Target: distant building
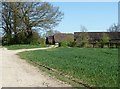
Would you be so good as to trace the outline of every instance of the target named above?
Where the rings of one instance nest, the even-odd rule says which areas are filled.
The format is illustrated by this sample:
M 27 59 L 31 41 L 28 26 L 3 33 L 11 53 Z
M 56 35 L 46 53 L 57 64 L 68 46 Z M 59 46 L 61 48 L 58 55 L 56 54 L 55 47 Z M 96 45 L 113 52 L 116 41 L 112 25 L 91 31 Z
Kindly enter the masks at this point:
M 92 44 L 96 44 L 98 41 L 99 43 L 102 37 L 102 34 L 104 33 L 108 35 L 109 39 L 109 40 L 108 44 L 112 45 L 116 44 L 114 45 L 120 46 L 120 32 L 91 32 L 87 32 L 89 37 L 89 43 Z M 77 44 L 78 44 L 80 43 L 80 39 L 79 41 L 80 35 L 83 33 L 81 32 L 74 32 L 74 40 L 76 43 Z
M 59 43 L 64 42 L 73 42 L 74 40 L 74 34 L 68 33 L 57 33 L 52 36 L 48 36 L 46 39 L 46 43 L 51 44 Z
M 109 40 L 106 44 L 110 47 L 114 47 L 112 46 L 119 47 L 120 47 L 120 32 L 91 32 L 87 32 L 88 34 L 89 39 L 88 37 L 89 41 L 88 39 L 89 43 L 90 44 L 91 44 L 93 48 L 98 42 L 99 44 L 102 39 L 102 37 L 103 33 L 105 33 L 109 38 Z M 56 35 L 48 36 L 46 39 L 46 44 L 52 44 L 66 42 L 75 42 L 77 46 L 78 45 L 82 42 L 81 41 L 80 38 L 83 33 L 84 32 L 74 32 L 74 34 L 59 33 L 55 34 Z
M 55 35 L 46 37 L 46 44 L 53 44 L 51 45 L 55 44 L 54 36 Z

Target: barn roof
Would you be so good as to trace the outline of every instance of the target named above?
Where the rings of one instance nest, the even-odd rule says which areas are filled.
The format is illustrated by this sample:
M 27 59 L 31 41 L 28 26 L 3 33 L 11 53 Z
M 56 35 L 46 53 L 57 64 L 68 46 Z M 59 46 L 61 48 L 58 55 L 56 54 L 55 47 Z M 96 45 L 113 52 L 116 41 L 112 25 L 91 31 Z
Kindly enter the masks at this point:
M 56 33 L 58 34 L 54 34 L 54 38 L 55 42 L 59 42 L 70 41 L 74 41 L 74 34 L 70 33 Z

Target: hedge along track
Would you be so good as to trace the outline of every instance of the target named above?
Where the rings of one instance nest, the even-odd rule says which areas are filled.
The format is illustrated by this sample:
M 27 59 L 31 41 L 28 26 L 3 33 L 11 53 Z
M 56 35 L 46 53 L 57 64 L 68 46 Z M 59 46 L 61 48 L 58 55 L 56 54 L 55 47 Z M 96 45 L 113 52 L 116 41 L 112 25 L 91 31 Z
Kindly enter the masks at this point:
M 29 60 L 31 63 L 37 66 L 40 66 L 46 69 L 50 72 L 50 71 L 56 73 L 57 75 L 64 76 L 66 78 L 67 78 L 76 83 L 82 85 L 88 89 L 95 89 L 93 87 L 95 86 L 91 86 L 85 83 L 84 82 L 74 78 L 71 76 L 64 74 L 66 73 L 60 72 L 54 69 L 49 67 L 35 62 L 31 60 Z

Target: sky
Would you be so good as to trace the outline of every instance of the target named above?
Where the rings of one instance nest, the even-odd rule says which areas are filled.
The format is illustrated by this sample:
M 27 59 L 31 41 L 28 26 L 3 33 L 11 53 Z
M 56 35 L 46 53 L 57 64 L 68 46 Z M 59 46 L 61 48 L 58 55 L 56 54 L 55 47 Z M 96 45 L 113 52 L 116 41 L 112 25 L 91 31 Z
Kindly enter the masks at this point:
M 107 31 L 107 30 L 112 24 L 117 23 L 118 23 L 118 2 L 51 2 L 54 6 L 58 6 L 61 12 L 62 11 L 64 13 L 64 17 L 58 26 L 55 27 L 54 30 L 59 30 L 57 31 L 68 33 L 79 32 L 81 28 L 81 25 L 85 26 L 87 28 L 88 32 L 103 32 Z
M 118 23 L 118 4 L 117 0 L 111 1 L 107 2 L 109 1 L 104 0 L 104 2 L 101 2 L 98 0 L 100 2 L 95 2 L 94 0 L 89 2 L 85 0 L 83 0 L 87 2 L 73 2 L 74 0 L 70 0 L 66 2 L 65 2 L 58 0 L 61 2 L 49 2 L 51 3 L 55 6 L 58 6 L 61 12 L 62 11 L 64 13 L 64 17 L 58 26 L 55 27 L 54 30 L 57 30 L 64 33 L 70 33 L 79 32 L 81 28 L 80 26 L 82 25 L 86 27 L 89 33 L 90 32 L 100 32 L 107 31 L 107 30 L 112 24 L 117 23 Z M 49 1 L 51 0 L 47 0 Z M 71 2 L 69 1 L 73 1 Z

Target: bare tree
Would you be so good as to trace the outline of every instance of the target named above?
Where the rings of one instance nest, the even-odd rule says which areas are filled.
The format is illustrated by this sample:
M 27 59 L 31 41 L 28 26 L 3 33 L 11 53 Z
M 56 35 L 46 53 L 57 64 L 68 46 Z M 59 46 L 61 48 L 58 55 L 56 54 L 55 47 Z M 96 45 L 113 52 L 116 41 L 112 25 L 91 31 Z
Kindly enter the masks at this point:
M 17 38 L 17 34 L 22 31 L 25 32 L 25 33 L 28 39 L 31 35 L 32 36 L 33 31 L 38 31 L 43 29 L 45 30 L 54 28 L 57 24 L 58 25 L 61 20 L 63 16 L 63 13 L 59 11 L 59 8 L 58 7 L 54 7 L 54 6 L 47 2 L 4 2 L 2 5 L 2 28 L 3 28 L 5 33 L 7 34 L 14 35 L 13 37 Z
M 82 47 L 87 47 L 89 43 L 89 36 L 87 32 L 87 28 L 86 27 L 81 25 L 81 34 L 79 35 L 80 45 Z
M 113 25 L 109 27 L 110 28 L 106 30 L 109 32 L 120 32 L 120 25 L 116 24 L 113 24 Z
M 81 27 L 80 31 L 83 32 L 87 32 L 87 28 L 85 26 L 81 25 L 80 27 Z
M 3 2 L 2 5 L 2 27 L 5 33 L 6 38 L 7 38 L 10 42 L 13 36 L 15 40 L 14 41 L 15 44 L 17 41 L 17 35 L 18 29 L 17 28 L 21 25 L 19 23 L 21 22 L 19 16 L 18 18 L 19 13 L 19 9 L 21 8 L 19 8 L 20 4 L 19 3 L 11 2 Z M 11 35 L 14 34 L 14 36 Z
M 26 26 L 26 30 L 32 31 L 31 30 L 35 28 L 38 28 L 34 30 L 43 29 L 51 29 L 57 25 L 58 25 L 58 24 L 61 20 L 63 16 L 63 13 L 60 12 L 58 7 L 55 7 L 49 3 L 45 2 L 43 2 L 35 3 L 37 2 L 33 3 L 28 2 L 26 3 L 25 3 L 22 9 L 23 16 L 22 17 L 23 21 Z

